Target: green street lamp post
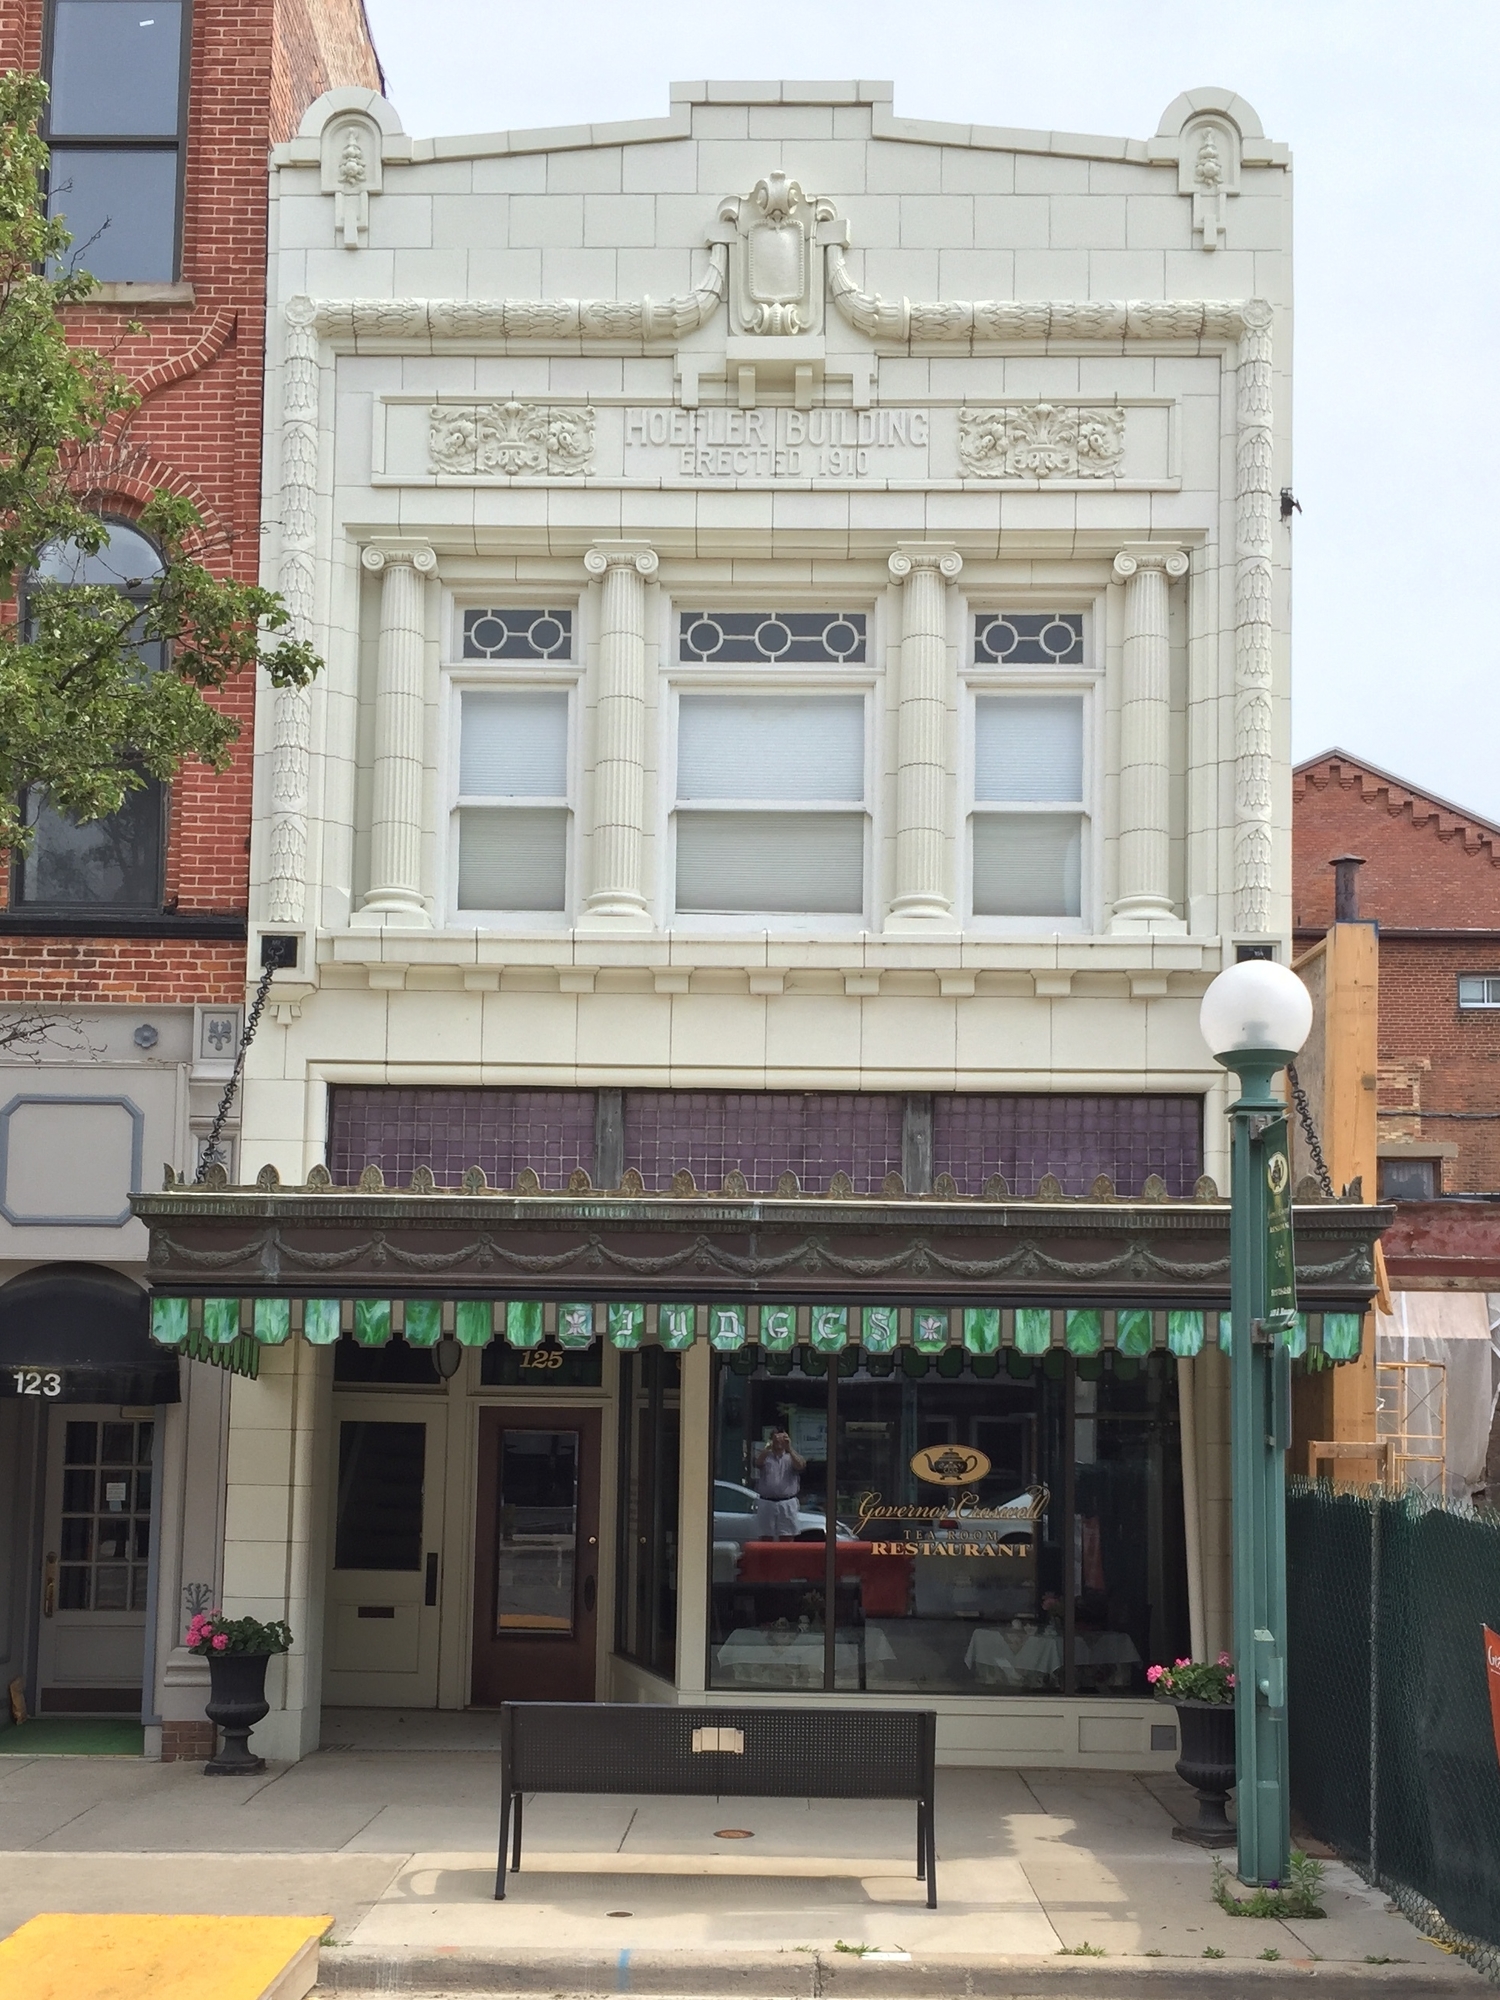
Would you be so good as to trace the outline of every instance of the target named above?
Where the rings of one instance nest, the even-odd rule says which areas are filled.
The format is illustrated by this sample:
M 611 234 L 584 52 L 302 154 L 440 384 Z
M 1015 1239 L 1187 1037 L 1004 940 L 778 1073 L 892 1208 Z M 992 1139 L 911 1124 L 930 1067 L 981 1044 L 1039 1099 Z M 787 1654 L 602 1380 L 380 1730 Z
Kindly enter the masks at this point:
M 1227 969 L 1212 982 L 1203 999 L 1199 1023 L 1212 1054 L 1239 1079 L 1239 1097 L 1229 1106 L 1232 1134 L 1230 1245 L 1232 1493 L 1232 1594 L 1235 1652 L 1238 1875 L 1245 1884 L 1285 1882 L 1290 1854 L 1286 1645 L 1285 1453 L 1290 1443 L 1290 1361 L 1283 1334 L 1296 1316 L 1290 1213 L 1290 1163 L 1285 1102 L 1272 1093 L 1272 1081 L 1301 1048 L 1313 1021 L 1310 996 L 1295 973 L 1269 960 L 1246 960 Z

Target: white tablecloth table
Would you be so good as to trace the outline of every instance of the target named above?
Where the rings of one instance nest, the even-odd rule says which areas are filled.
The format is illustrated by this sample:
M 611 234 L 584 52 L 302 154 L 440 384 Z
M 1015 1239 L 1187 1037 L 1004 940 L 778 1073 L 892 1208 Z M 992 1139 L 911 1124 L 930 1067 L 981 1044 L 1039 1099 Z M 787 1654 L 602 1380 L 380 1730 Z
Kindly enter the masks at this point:
M 1064 1645 L 1060 1631 L 986 1627 L 973 1633 L 964 1661 L 979 1682 L 990 1685 L 1035 1689 L 1061 1673 Z M 1139 1664 L 1140 1656 L 1127 1633 L 1076 1633 L 1075 1638 L 1075 1665 L 1080 1668 L 1111 1675 Z
M 716 1663 L 721 1675 L 743 1685 L 819 1688 L 823 1686 L 824 1634 L 813 1630 L 786 1633 L 741 1627 L 732 1632 L 719 1648 Z M 878 1627 L 865 1627 L 862 1640 L 866 1679 L 877 1677 L 896 1656 L 892 1647 Z M 835 1643 L 835 1674 L 840 1683 L 854 1684 L 859 1679 L 861 1640 L 840 1635 Z

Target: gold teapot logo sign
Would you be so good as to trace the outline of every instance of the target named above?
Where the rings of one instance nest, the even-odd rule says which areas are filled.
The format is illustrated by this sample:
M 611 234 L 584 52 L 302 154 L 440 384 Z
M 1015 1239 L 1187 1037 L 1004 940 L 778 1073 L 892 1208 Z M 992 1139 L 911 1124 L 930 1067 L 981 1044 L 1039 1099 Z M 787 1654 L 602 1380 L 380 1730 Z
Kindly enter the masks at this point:
M 1289 1179 L 1289 1166 L 1285 1153 L 1278 1151 L 1270 1156 L 1266 1169 L 1268 1186 L 1273 1196 L 1280 1196 L 1286 1189 Z
M 910 1468 L 917 1478 L 929 1484 L 953 1487 L 967 1486 L 982 1480 L 990 1473 L 991 1461 L 983 1452 L 951 1445 L 922 1447 L 910 1460 Z

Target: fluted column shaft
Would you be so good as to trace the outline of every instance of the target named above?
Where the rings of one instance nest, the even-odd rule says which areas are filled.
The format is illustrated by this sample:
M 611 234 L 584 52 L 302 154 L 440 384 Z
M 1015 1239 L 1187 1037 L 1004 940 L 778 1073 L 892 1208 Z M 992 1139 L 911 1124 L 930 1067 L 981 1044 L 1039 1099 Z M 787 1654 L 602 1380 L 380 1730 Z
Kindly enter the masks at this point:
M 602 582 L 595 734 L 591 887 L 583 922 L 613 928 L 648 928 L 650 920 L 642 876 L 647 692 L 646 583 L 658 570 L 658 555 L 643 543 L 603 542 L 592 547 L 584 556 L 585 568 Z
M 361 905 L 361 916 L 388 926 L 425 927 L 431 923 L 421 891 L 421 849 L 423 814 L 424 660 L 424 606 L 426 578 L 436 571 L 436 558 L 430 547 L 364 549 L 363 566 L 382 576 L 376 703 L 370 887 Z
M 903 543 L 889 559 L 890 575 L 903 586 L 902 638 L 898 697 L 895 891 L 890 915 L 899 922 L 951 923 L 954 905 L 946 807 L 949 785 L 946 750 L 950 686 L 948 631 L 948 583 L 962 571 L 962 557 L 948 545 Z
M 1118 888 L 1111 929 L 1181 929 L 1170 895 L 1170 692 L 1169 579 L 1185 576 L 1190 559 L 1182 549 L 1169 545 L 1145 544 L 1128 546 L 1115 558 L 1114 575 L 1127 586 L 1120 717 Z

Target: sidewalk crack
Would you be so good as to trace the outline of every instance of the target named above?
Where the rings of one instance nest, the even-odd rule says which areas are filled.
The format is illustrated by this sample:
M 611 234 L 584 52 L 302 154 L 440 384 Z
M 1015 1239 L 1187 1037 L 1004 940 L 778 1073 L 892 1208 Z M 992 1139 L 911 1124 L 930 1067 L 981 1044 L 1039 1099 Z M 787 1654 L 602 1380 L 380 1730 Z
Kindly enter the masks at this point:
M 639 1811 L 638 1807 L 633 1809 L 629 1820 L 616 1849 L 617 1853 L 622 1852 Z

